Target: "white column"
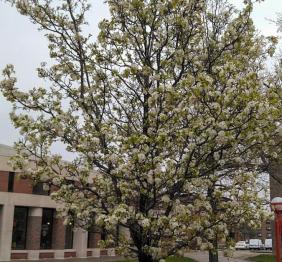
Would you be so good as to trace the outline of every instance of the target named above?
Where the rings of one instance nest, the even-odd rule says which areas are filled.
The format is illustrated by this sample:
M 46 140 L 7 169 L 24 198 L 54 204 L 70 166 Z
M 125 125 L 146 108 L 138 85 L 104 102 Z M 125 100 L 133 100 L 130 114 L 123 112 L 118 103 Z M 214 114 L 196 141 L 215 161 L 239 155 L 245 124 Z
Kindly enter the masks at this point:
M 131 238 L 130 236 L 130 232 L 128 228 L 121 226 L 119 226 L 119 234 L 127 240 L 130 240 Z
M 44 210 L 40 207 L 29 207 L 29 211 L 28 216 L 31 217 L 29 216 L 36 217 L 42 217 L 43 211 Z
M 55 250 L 55 259 L 64 259 L 64 255 L 65 251 L 63 250 Z
M 76 251 L 76 256 L 79 258 L 86 258 L 87 256 L 87 248 L 88 232 L 80 228 L 77 228 L 74 232 L 74 248 Z
M 11 259 L 11 255 L 12 235 L 13 230 L 14 210 L 14 206 L 12 205 L 3 205 L 0 209 L 0 218 L 1 216 L 0 225 L 0 261 L 10 261 Z

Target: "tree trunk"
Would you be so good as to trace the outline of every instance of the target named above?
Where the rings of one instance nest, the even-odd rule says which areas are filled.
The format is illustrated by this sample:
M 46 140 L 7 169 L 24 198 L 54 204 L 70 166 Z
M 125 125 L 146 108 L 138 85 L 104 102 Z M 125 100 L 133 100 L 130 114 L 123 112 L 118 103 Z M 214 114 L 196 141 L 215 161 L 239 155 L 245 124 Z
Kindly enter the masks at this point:
M 209 262 L 218 262 L 219 261 L 218 258 L 218 250 L 209 250 Z
M 217 235 L 216 235 L 212 242 L 213 246 L 213 250 L 209 250 L 209 262 L 216 262 L 220 261 L 218 259 L 218 246 Z
M 156 262 L 151 255 L 143 253 L 139 253 L 138 256 L 138 262 Z

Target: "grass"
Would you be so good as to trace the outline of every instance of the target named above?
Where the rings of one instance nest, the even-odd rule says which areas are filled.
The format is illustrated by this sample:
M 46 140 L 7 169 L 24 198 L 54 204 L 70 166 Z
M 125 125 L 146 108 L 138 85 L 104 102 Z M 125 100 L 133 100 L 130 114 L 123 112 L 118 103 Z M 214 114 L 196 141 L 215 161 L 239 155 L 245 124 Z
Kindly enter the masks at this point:
M 250 257 L 248 260 L 250 261 L 259 262 L 275 262 L 275 256 L 271 255 L 268 255 L 262 254 L 254 257 Z
M 182 257 L 170 257 L 166 259 L 166 262 L 197 262 L 197 261 L 190 258 Z M 121 261 L 117 261 L 120 262 L 136 262 L 139 260 L 123 260 Z

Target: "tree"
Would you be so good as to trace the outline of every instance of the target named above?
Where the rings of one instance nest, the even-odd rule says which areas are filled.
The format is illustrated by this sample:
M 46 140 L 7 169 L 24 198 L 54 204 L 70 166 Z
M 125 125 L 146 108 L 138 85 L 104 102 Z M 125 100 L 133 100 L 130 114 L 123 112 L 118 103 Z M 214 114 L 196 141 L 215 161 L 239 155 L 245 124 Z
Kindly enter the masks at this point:
M 45 32 L 49 42 L 50 56 L 55 64 L 48 67 L 45 62 L 38 70 L 38 75 L 46 81 L 46 87 L 36 87 L 25 93 L 17 88 L 13 65 L 8 65 L 3 71 L 3 79 L 0 86 L 4 96 L 15 105 L 10 117 L 23 136 L 16 145 L 18 154 L 14 159 L 14 166 L 22 169 L 24 175 L 57 187 L 57 191 L 52 193 L 53 199 L 64 202 L 63 213 L 67 219 L 73 219 L 78 226 L 88 228 L 96 224 L 113 232 L 117 225 L 129 229 L 131 239 L 122 239 L 120 250 L 133 252 L 141 262 L 157 261 L 175 253 L 180 249 L 195 245 L 213 250 L 215 239 L 227 237 L 230 220 L 251 224 L 259 221 L 265 213 L 258 192 L 258 177 L 261 172 L 260 166 L 261 152 L 276 157 L 271 149 L 275 142 L 274 137 L 280 131 L 274 122 L 280 113 L 275 104 L 280 102 L 276 95 L 262 84 L 266 77 L 264 73 L 266 58 L 273 53 L 275 38 L 265 38 L 257 34 L 251 18 L 252 2 L 246 1 L 244 9 L 239 12 L 225 0 L 108 0 L 111 18 L 100 23 L 100 32 L 97 42 L 82 32 L 86 25 L 85 14 L 90 8 L 86 0 L 53 1 L 49 0 L 10 0 L 22 14 L 27 16 Z M 68 151 L 75 153 L 76 159 L 66 162 L 58 155 L 51 155 L 50 147 L 58 141 L 62 142 Z M 31 169 L 28 164 L 29 157 L 33 157 L 34 165 Z M 105 244 L 111 244 L 110 238 Z

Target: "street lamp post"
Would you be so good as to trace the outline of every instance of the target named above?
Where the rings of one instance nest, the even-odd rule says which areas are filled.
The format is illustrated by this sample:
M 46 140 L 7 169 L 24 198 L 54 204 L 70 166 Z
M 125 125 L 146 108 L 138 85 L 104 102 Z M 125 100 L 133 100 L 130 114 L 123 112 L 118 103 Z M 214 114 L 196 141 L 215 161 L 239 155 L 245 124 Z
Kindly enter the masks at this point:
M 272 207 L 275 213 L 275 246 L 276 262 L 281 262 L 281 242 L 282 224 L 282 198 L 280 197 L 276 197 L 272 199 L 271 204 Z

